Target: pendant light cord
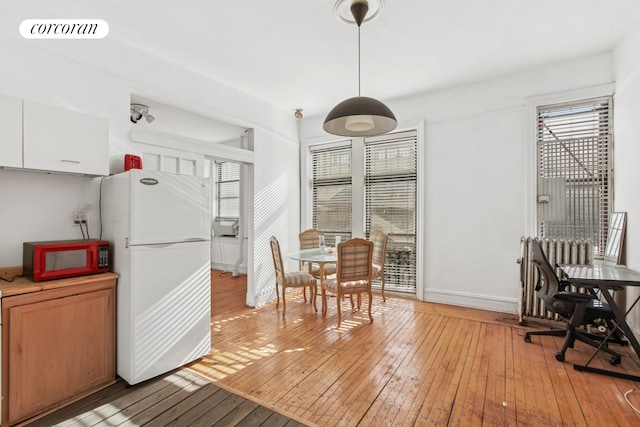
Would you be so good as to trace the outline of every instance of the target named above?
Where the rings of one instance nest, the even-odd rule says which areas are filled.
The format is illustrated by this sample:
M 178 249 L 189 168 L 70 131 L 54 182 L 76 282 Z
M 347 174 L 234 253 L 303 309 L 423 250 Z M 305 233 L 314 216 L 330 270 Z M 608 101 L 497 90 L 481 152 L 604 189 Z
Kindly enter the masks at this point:
M 362 96 L 361 95 L 361 51 L 361 46 L 360 35 L 361 27 L 362 26 L 358 25 L 358 97 Z

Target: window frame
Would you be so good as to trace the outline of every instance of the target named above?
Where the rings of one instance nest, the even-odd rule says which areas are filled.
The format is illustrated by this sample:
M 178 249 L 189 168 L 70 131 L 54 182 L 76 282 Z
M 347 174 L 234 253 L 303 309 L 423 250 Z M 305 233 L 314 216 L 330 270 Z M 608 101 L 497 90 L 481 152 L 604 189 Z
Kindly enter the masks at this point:
M 577 102 L 594 98 L 614 97 L 615 84 L 606 84 L 558 93 L 553 93 L 526 98 L 525 104 L 526 128 L 525 161 L 524 169 L 525 177 L 525 236 L 536 236 L 538 228 L 537 197 L 538 169 L 537 143 L 538 137 L 538 107 L 549 105 Z M 613 186 L 610 186 L 610 210 L 615 212 L 615 194 Z M 610 150 L 613 150 L 615 137 L 612 137 Z M 613 154 L 610 159 L 613 164 Z
M 365 190 L 363 194 L 363 201 L 365 208 L 365 233 L 367 237 L 372 230 L 376 228 L 372 223 L 373 209 L 372 202 L 376 200 L 375 196 L 381 191 L 379 185 L 382 184 L 394 186 L 400 183 L 408 183 L 411 188 L 405 191 L 413 192 L 413 215 L 410 233 L 395 233 L 391 230 L 384 230 L 389 236 L 387 247 L 387 263 L 395 256 L 398 262 L 396 266 L 389 265 L 385 270 L 385 275 L 390 279 L 385 279 L 386 289 L 404 292 L 410 288 L 404 283 L 407 274 L 417 279 L 417 263 L 416 254 L 401 248 L 402 244 L 398 245 L 404 238 L 412 240 L 411 244 L 417 251 L 417 190 L 418 186 L 417 177 L 418 168 L 417 155 L 417 132 L 413 131 L 403 132 L 399 131 L 388 135 L 366 138 L 364 139 L 365 177 Z M 399 152 L 399 150 L 407 153 L 412 160 L 409 168 L 371 171 L 371 166 L 387 166 L 386 158 L 375 160 L 376 155 L 383 155 L 392 151 Z M 388 158 L 394 160 L 399 157 L 394 154 Z M 385 210 L 391 206 L 384 204 Z M 398 281 L 391 280 L 394 276 Z M 384 194 L 385 198 L 392 196 Z
M 354 194 L 361 194 L 364 190 L 364 171 L 363 138 L 341 139 L 333 135 L 324 135 L 301 140 L 300 158 L 301 194 L 301 215 L 300 226 L 302 230 L 311 227 L 312 208 L 311 181 L 312 173 L 310 147 L 318 145 L 330 146 L 334 144 L 342 144 L 346 141 L 351 141 L 353 150 L 353 186 L 352 190 Z M 424 254 L 425 241 L 426 237 L 424 233 L 426 220 L 424 216 L 425 211 L 425 195 L 423 189 L 425 181 L 425 128 L 426 124 L 424 119 L 416 119 L 400 123 L 394 132 L 413 130 L 417 132 L 417 145 L 416 149 L 417 163 L 416 232 L 416 290 L 415 297 L 419 300 L 425 300 L 425 293 L 426 289 L 424 279 L 425 275 Z M 352 217 L 353 237 L 366 238 L 365 231 L 365 210 L 363 201 L 363 207 L 354 206 Z

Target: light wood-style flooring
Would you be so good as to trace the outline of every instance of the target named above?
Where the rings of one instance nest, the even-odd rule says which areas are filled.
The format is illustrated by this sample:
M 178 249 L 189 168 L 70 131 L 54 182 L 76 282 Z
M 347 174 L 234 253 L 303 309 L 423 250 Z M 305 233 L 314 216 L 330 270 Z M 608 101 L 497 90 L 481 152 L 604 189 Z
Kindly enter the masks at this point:
M 518 324 L 515 315 L 427 303 L 388 294 L 386 303 L 374 294 L 373 323 L 369 323 L 366 314 L 351 310 L 348 300 L 343 301 L 343 324 L 338 331 L 335 298 L 329 300 L 328 316 L 324 318 L 309 303 L 304 303 L 299 289 L 289 292 L 286 317 L 282 318 L 282 305 L 277 309 L 274 301 L 259 309 L 245 308 L 244 276 L 232 279 L 229 275 L 212 271 L 212 354 L 174 374 L 204 378 L 223 391 L 281 414 L 307 425 L 330 426 L 540 426 L 640 426 L 640 416 L 630 405 L 640 408 L 640 394 L 636 382 L 573 370 L 573 363 L 585 363 L 592 350 L 581 343 L 568 351 L 566 363 L 556 361 L 554 355 L 562 340 L 550 337 L 533 337 L 531 344 L 523 341 L 525 330 L 549 327 L 545 322 L 531 320 L 526 328 Z M 639 361 L 629 349 L 614 346 L 625 354 L 619 370 L 640 375 Z M 161 413 L 156 419 L 141 423 L 132 418 L 113 425 L 166 425 L 159 421 L 169 417 Z M 607 357 L 598 355 L 592 364 L 597 367 L 610 368 Z M 168 398 L 155 403 L 167 412 L 176 411 Z M 200 411 L 212 410 L 205 399 L 193 407 Z
M 189 368 L 230 390 L 236 390 L 276 409 L 321 426 L 472 426 L 491 425 L 640 426 L 640 417 L 625 400 L 624 394 L 639 386 L 635 382 L 573 370 L 573 363 L 585 363 L 593 349 L 580 343 L 568 351 L 564 364 L 554 359 L 562 340 L 550 337 L 533 337 L 531 343 L 524 342 L 523 335 L 527 329 L 548 328 L 547 323 L 530 321 L 527 327 L 519 325 L 515 315 L 428 303 L 388 295 L 386 303 L 374 294 L 373 323 L 369 323 L 366 313 L 352 312 L 348 300 L 343 301 L 343 321 L 341 329 L 336 329 L 336 298 L 330 300 L 326 319 L 310 305 L 304 303 L 299 290 L 293 290 L 289 296 L 286 317 L 282 319 L 282 304 L 277 310 L 274 302 L 255 310 L 240 308 L 215 314 L 212 323 L 212 354 Z M 639 359 L 630 356 L 623 359 L 620 370 L 640 375 Z M 636 408 L 640 408 L 640 391 L 632 391 L 626 396 Z M 609 369 L 608 357 L 598 355 L 592 365 Z M 631 349 L 615 346 L 628 356 Z

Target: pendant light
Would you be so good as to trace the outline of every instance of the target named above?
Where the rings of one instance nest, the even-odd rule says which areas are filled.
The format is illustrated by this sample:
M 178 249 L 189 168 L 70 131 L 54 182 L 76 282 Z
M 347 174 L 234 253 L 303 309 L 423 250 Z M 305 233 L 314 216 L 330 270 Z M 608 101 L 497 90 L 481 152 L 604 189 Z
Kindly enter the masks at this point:
M 336 105 L 328 114 L 322 128 L 329 133 L 342 136 L 371 136 L 383 134 L 395 129 L 397 121 L 391 110 L 383 103 L 373 98 L 360 96 L 360 28 L 369 9 L 367 0 L 353 0 L 350 10 L 358 27 L 358 96 L 347 99 Z

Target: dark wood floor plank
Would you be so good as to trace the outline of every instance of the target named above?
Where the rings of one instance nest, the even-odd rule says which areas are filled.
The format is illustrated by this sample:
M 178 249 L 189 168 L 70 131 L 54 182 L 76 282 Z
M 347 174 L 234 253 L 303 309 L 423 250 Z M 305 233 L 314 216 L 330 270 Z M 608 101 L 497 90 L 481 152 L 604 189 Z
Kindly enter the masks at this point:
M 236 423 L 236 427 L 243 427 L 264 426 L 266 421 L 273 415 L 276 413 L 262 406 L 257 406 L 247 415 Z M 283 421 L 281 425 L 283 426 L 289 420 L 283 417 Z
M 230 394 L 229 396 L 213 407 L 212 407 L 199 418 L 189 425 L 195 427 L 211 427 L 217 424 L 222 419 L 230 413 L 236 408 L 247 401 L 238 395 Z
M 236 426 L 246 418 L 254 411 L 260 406 L 256 403 L 248 400 L 244 400 L 237 406 L 231 411 L 221 419 L 212 426 L 219 427 Z
M 184 399 L 174 405 L 159 405 L 164 410 L 151 420 L 152 424 L 161 426 L 165 426 L 169 425 L 182 416 L 197 407 L 221 389 L 211 384 L 209 384 L 191 393 Z
M 199 404 L 177 418 L 173 421 L 167 424 L 167 426 L 179 427 L 184 426 L 190 426 L 192 425 L 212 408 L 216 406 L 221 402 L 230 397 L 231 393 L 223 389 L 218 389 L 216 392 L 209 396 Z

